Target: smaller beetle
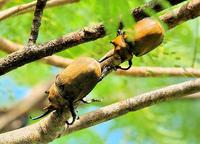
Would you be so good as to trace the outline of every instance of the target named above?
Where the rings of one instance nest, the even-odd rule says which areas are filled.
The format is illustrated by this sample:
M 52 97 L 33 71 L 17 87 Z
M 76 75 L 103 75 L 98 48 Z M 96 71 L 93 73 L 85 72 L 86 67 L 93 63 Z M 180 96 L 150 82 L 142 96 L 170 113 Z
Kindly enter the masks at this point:
M 99 62 L 92 58 L 87 57 L 83 57 L 75 60 L 59 74 L 56 76 L 56 80 L 55 81 L 47 93 L 50 104 L 45 108 L 47 111 L 43 114 L 37 117 L 31 119 L 34 119 L 32 120 L 38 119 L 46 115 L 54 110 L 56 110 L 61 113 L 64 108 L 69 108 L 70 111 L 73 119 L 71 123 L 67 122 L 66 123 L 70 125 L 74 122 L 76 118 L 76 114 L 74 108 L 74 104 L 79 101 L 86 102 L 83 99 L 95 86 L 102 78 L 101 69 Z
M 156 48 L 156 47 L 162 43 L 164 36 L 164 30 L 160 23 L 158 21 L 151 18 L 144 18 L 136 23 L 133 28 L 134 30 L 134 34 L 132 37 L 132 39 L 128 39 L 129 35 L 125 34 L 126 33 L 122 31 L 123 27 L 123 25 L 121 21 L 117 32 L 117 37 L 110 42 L 115 46 L 114 51 L 111 55 L 107 56 L 100 60 L 100 62 L 101 62 L 112 56 L 121 58 L 121 62 L 127 61 L 129 62 L 129 66 L 127 68 L 123 68 L 119 66 L 115 66 L 115 70 L 117 68 L 125 70 L 127 70 L 131 67 L 132 63 L 132 59 L 133 55 L 137 56 L 141 56 L 151 51 Z

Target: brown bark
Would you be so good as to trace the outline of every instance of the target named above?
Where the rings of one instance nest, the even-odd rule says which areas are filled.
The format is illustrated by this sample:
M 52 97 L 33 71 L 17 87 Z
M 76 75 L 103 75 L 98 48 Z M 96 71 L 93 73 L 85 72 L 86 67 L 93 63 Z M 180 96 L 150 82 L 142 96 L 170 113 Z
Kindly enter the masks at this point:
M 38 45 L 39 46 L 33 46 L 30 48 L 25 48 L 17 51 L 5 57 L 0 59 L 0 75 L 2 75 L 12 70 L 25 64 L 42 58 L 48 56 L 52 55 L 52 54 L 63 50 L 80 44 L 83 43 L 94 40 L 103 36 L 105 36 L 105 32 L 104 28 L 102 24 L 97 24 L 97 25 L 85 28 L 76 32 L 71 33 L 55 40 L 50 41 L 46 43 Z
M 36 42 L 38 35 L 39 29 L 41 24 L 42 14 L 43 16 L 43 11 L 46 5 L 47 0 L 37 0 L 36 7 L 34 13 L 34 17 L 32 22 L 32 26 L 30 36 L 28 41 L 28 45 L 30 46 L 36 43 Z

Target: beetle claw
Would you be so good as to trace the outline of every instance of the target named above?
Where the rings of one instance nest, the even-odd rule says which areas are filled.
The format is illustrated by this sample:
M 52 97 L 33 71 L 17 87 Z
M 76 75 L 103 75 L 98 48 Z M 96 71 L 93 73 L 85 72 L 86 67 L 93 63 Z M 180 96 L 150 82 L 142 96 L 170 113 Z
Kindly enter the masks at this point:
M 132 61 L 131 60 L 127 61 L 129 62 L 129 66 L 127 68 L 123 68 L 120 66 L 116 66 L 117 69 L 126 70 L 130 69 L 132 65 Z
M 81 99 L 82 102 L 86 104 L 89 104 L 95 102 L 101 102 L 101 100 L 97 99 L 92 99 L 89 101 L 87 101 L 83 99 Z
M 67 125 L 72 125 L 76 119 L 76 115 L 77 116 L 75 112 L 74 105 L 73 107 L 73 102 L 69 102 L 69 109 L 71 113 L 72 117 L 72 121 L 70 122 L 66 121 Z

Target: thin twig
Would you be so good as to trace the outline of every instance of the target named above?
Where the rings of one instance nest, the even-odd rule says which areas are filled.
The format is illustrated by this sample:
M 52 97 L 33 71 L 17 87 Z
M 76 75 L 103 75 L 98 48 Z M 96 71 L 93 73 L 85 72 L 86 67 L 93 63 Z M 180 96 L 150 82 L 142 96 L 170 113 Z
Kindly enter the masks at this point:
M 41 24 L 42 14 L 43 16 L 43 11 L 46 5 L 47 0 L 37 0 L 36 6 L 34 14 L 34 17 L 32 22 L 32 26 L 30 36 L 28 41 L 28 45 L 30 46 L 35 44 L 37 39 L 39 30 Z
M 99 109 L 95 111 L 88 113 L 80 117 L 80 119 L 76 121 L 73 125 L 68 127 L 66 126 L 64 131 L 64 125 L 65 121 L 69 114 L 66 114 L 59 117 L 58 118 L 57 113 L 53 112 L 48 116 L 40 121 L 32 125 L 16 130 L 2 134 L 0 134 L 0 143 L 5 144 L 10 143 L 15 144 L 19 143 L 23 144 L 30 143 L 47 143 L 59 137 L 64 134 L 68 134 L 78 130 L 92 126 L 112 119 L 123 115 L 131 111 L 135 111 L 155 104 L 161 102 L 168 101 L 180 97 L 198 92 L 200 92 L 200 79 L 189 81 L 182 83 L 173 85 L 157 90 L 150 92 L 122 101 L 113 104 Z
M 16 6 L 10 8 L 2 11 L 0 13 L 0 21 L 10 17 L 17 14 L 24 13 L 29 11 L 33 11 L 37 1 L 34 1 L 29 3 Z M 51 0 L 47 2 L 47 6 L 45 7 L 51 7 L 60 5 L 72 3 L 80 1 L 78 0 Z
M 195 65 L 195 64 L 197 56 L 197 50 L 199 46 L 198 44 L 199 42 L 198 43 L 199 29 L 199 22 L 197 19 L 195 29 L 196 32 L 195 35 L 194 50 L 193 55 L 192 66 L 194 69 Z

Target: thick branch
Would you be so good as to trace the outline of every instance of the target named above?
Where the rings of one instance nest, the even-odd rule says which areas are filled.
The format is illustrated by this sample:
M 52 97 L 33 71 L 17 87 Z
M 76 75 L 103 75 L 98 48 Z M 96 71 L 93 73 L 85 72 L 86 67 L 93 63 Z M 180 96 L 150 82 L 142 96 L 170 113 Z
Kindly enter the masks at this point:
M 76 32 L 71 33 L 60 38 L 55 40 L 50 41 L 44 44 L 43 44 L 33 47 L 19 50 L 5 57 L 0 59 L 0 75 L 4 74 L 10 71 L 27 63 L 29 63 L 47 56 L 53 55 L 52 54 L 63 50 L 80 44 L 83 43 L 94 40 L 103 36 L 105 36 L 105 32 L 104 28 L 102 24 L 97 24 L 97 25 L 85 28 Z
M 41 24 L 42 14 L 43 16 L 43 11 L 46 5 L 47 0 L 37 0 L 36 6 L 34 14 L 34 16 L 32 24 L 31 33 L 29 39 L 28 44 L 31 45 L 35 44 L 37 39 L 39 30 Z
M 159 12 L 165 9 L 164 8 L 162 5 L 163 1 L 161 0 L 153 0 L 149 2 L 140 7 L 138 7 L 134 9 L 133 8 L 132 15 L 134 17 L 135 21 L 138 21 L 146 17 L 149 17 L 150 15 L 144 11 L 147 9 L 152 9 L 156 12 Z M 186 0 L 166 0 L 172 5 L 176 5 Z
M 11 16 L 15 15 L 19 13 L 24 13 L 28 11 L 34 10 L 34 6 L 35 6 L 37 1 L 34 1 L 29 3 L 16 6 L 10 8 L 2 11 L 0 13 L 0 21 L 10 17 Z M 51 7 L 65 4 L 77 2 L 80 0 L 51 0 L 47 2 L 47 6 L 45 7 Z
M 58 67 L 64 68 L 68 66 L 72 61 L 72 59 L 66 58 L 61 57 L 56 55 L 52 55 L 52 56 L 45 57 L 39 60 L 41 61 L 47 64 L 48 64 Z M 0 37 L 0 50 L 1 50 L 7 53 L 11 53 L 23 48 L 24 46 L 20 44 L 15 43 L 7 39 L 3 38 Z
M 99 109 L 95 111 L 88 113 L 80 117 L 80 119 L 76 121 L 72 126 L 66 127 L 64 132 L 64 123 L 66 119 L 66 115 L 62 117 L 58 117 L 55 112 L 51 114 L 37 123 L 23 128 L 2 134 L 0 134 L 0 143 L 3 144 L 11 143 L 14 144 L 18 143 L 23 144 L 30 143 L 47 143 L 63 134 L 68 134 L 78 130 L 92 126 L 109 120 L 125 114 L 131 111 L 135 111 L 152 105 L 161 102 L 170 100 L 176 98 L 195 93 L 200 91 L 200 79 L 196 79 L 198 80 L 194 80 L 170 86 L 157 90 L 147 93 L 119 102 L 113 104 Z

